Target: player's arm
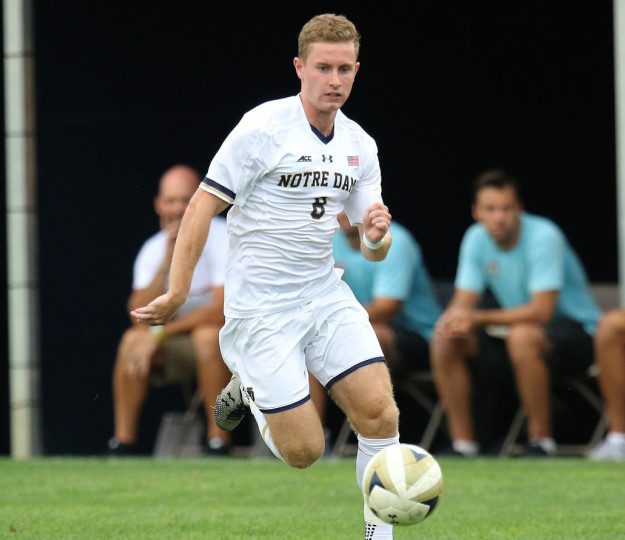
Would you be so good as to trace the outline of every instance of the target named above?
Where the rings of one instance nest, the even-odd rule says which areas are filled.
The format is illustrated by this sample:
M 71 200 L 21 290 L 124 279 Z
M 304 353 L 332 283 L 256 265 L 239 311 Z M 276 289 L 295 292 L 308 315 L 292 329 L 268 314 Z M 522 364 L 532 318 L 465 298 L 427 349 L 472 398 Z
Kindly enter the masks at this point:
M 133 289 L 127 302 L 127 311 L 132 323 L 137 323 L 137 320 L 131 316 L 131 312 L 138 307 L 144 306 L 166 291 L 167 287 L 169 272 L 175 244 L 175 238 L 178 231 L 178 227 L 176 227 L 175 235 L 169 235 L 164 256 L 154 274 L 151 281 L 144 287 Z
M 387 207 L 382 203 L 375 203 L 367 208 L 364 215 L 362 224 L 358 224 L 359 233 L 362 239 L 360 248 L 362 254 L 367 260 L 374 261 L 380 261 L 385 259 L 392 243 L 392 236 L 389 229 L 390 225 L 391 217 Z
M 435 331 L 449 338 L 456 338 L 465 336 L 469 334 L 473 328 L 471 316 L 480 300 L 481 294 L 465 289 L 460 289 L 456 288 L 453 296 L 443 313 L 436 323 Z
M 400 312 L 403 302 L 397 299 L 385 297 L 375 297 L 371 303 L 363 306 L 367 312 L 371 323 L 378 323 L 389 324 L 395 315 Z
M 475 310 L 472 314 L 472 321 L 475 326 L 483 326 L 495 324 L 506 325 L 510 325 L 520 323 L 533 323 L 541 325 L 547 324 L 552 318 L 556 305 L 559 291 L 541 291 L 532 294 L 530 301 L 527 303 L 516 307 L 503 309 L 497 309 Z
M 212 301 L 205 306 L 192 310 L 169 321 L 164 327 L 165 336 L 169 336 L 188 333 L 194 329 L 202 325 L 223 326 L 224 322 L 224 287 L 221 285 L 212 289 Z
M 152 281 L 147 287 L 139 289 L 133 289 L 127 303 L 129 316 L 133 310 L 134 310 L 149 303 L 166 290 L 167 284 L 167 278 L 169 271 L 170 261 L 166 266 L 162 265 L 157 271 Z M 131 317 L 131 322 L 137 323 L 136 318 Z
M 185 300 L 188 294 L 194 269 L 205 246 L 212 218 L 227 207 L 228 203 L 213 194 L 198 188 L 191 200 L 184 214 L 176 242 L 170 273 L 169 290 L 151 302 L 146 306 L 132 311 L 132 316 L 142 323 L 153 325 L 164 324 L 172 317 Z

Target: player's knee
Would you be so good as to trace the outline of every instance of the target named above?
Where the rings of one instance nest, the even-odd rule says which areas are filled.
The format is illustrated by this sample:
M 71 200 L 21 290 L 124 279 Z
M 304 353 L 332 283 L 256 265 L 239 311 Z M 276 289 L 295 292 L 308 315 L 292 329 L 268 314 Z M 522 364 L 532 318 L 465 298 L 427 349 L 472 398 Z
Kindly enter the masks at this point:
M 366 437 L 371 437 L 376 438 L 393 436 L 398 432 L 399 412 L 397 406 L 393 400 L 389 399 L 369 408 L 366 413 L 357 424 L 357 431 Z
M 197 350 L 202 350 L 218 348 L 219 346 L 219 327 L 215 325 L 203 325 L 192 330 L 192 338 L 194 346 Z
M 625 311 L 619 309 L 607 312 L 600 321 L 596 335 L 597 341 L 601 343 L 608 343 L 614 341 L 625 340 Z
M 323 455 L 325 448 L 324 441 L 312 440 L 302 441 L 296 445 L 289 445 L 285 448 L 281 448 L 280 451 L 283 458 L 288 465 L 292 467 L 302 469 L 310 467 L 314 463 Z
M 529 352 L 533 353 L 544 348 L 546 344 L 546 336 L 544 330 L 541 326 L 534 324 L 519 324 L 511 327 L 510 331 L 506 339 L 506 344 L 511 360 L 515 364 L 521 364 Z

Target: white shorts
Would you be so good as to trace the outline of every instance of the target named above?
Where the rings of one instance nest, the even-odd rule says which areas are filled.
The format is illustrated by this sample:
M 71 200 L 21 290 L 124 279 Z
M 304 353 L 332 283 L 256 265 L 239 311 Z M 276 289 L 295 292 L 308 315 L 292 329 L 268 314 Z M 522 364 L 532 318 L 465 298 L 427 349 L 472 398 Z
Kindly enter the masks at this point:
M 360 367 L 370 363 L 384 361 L 382 351 L 364 308 L 360 305 L 347 285 L 342 281 L 335 292 L 322 298 L 313 300 L 301 306 L 255 318 L 236 319 L 228 318 L 220 333 L 220 345 L 223 357 L 230 370 L 238 375 L 246 389 L 252 389 L 251 396 L 258 408 L 266 413 L 278 412 L 299 406 L 310 399 L 308 370 L 328 389 L 337 381 Z

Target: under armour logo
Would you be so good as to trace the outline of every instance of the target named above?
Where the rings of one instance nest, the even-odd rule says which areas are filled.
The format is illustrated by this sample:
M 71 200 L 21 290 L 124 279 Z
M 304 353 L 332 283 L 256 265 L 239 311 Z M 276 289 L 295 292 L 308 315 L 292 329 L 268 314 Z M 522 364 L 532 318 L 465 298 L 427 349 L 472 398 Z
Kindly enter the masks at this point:
M 329 161 L 331 164 L 333 161 L 332 155 L 325 156 L 327 155 L 323 154 L 322 157 L 322 161 L 324 162 Z
M 302 155 L 298 160 L 298 162 L 310 162 L 312 161 L 312 157 L 310 156 Z

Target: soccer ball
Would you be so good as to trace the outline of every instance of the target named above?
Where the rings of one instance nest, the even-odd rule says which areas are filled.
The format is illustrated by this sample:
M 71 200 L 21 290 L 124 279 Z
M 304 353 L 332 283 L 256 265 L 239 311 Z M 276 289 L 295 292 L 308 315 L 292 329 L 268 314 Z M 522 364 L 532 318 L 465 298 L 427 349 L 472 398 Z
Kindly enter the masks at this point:
M 442 472 L 438 463 L 431 454 L 419 446 L 401 443 L 386 448 L 375 455 L 370 461 L 365 469 L 362 487 L 365 502 L 376 516 L 387 523 L 397 525 L 408 525 L 420 522 L 430 515 L 438 505 L 443 486 Z

